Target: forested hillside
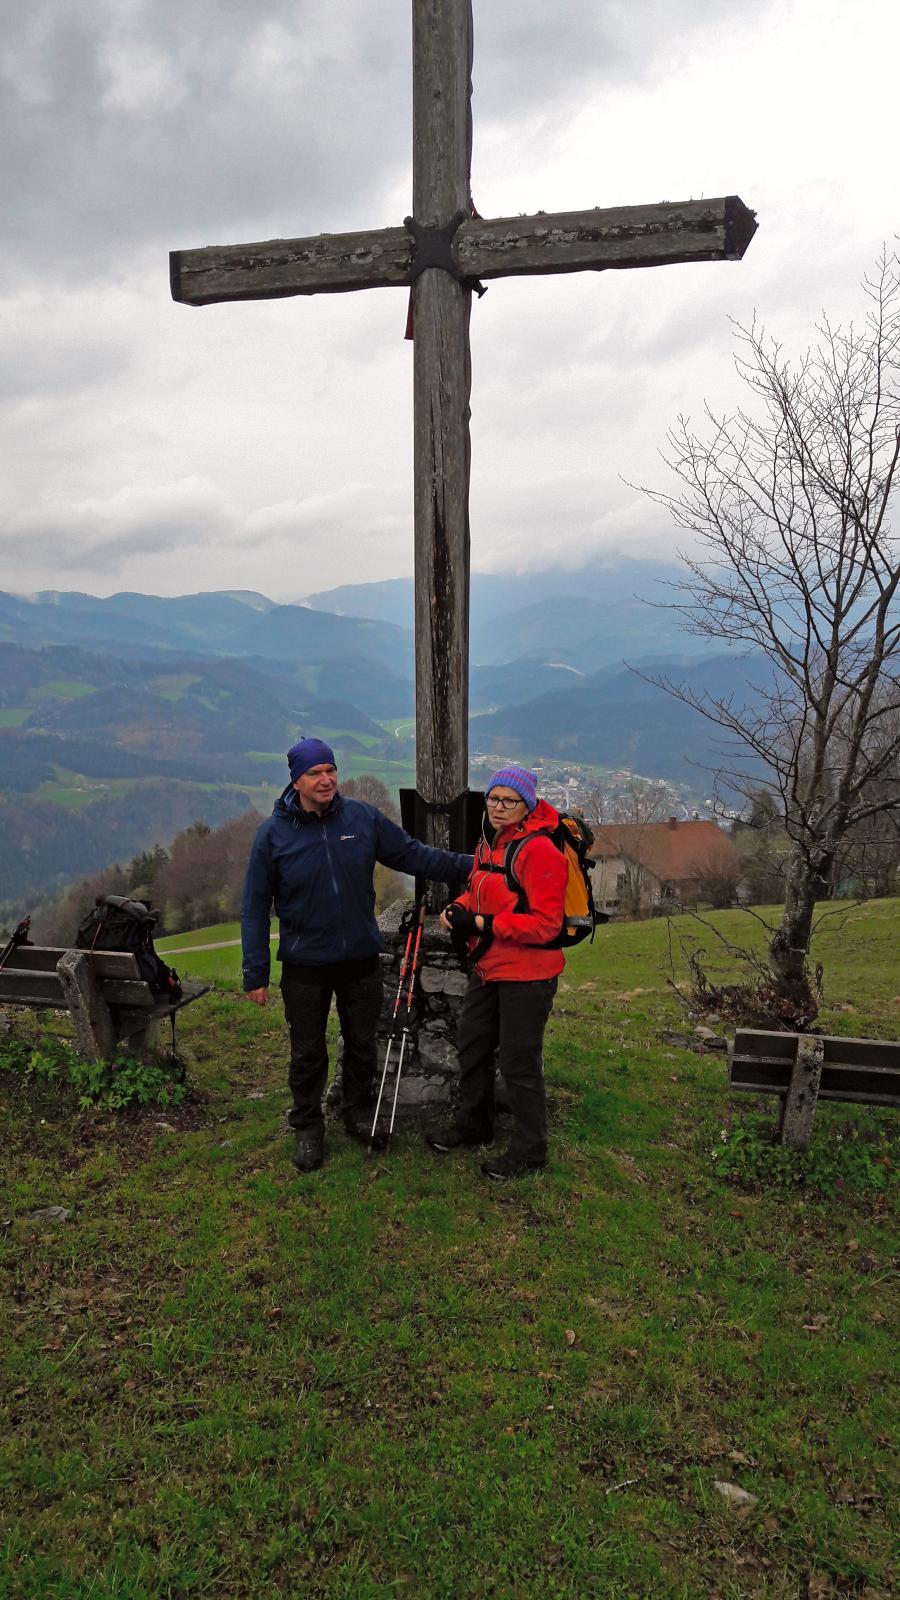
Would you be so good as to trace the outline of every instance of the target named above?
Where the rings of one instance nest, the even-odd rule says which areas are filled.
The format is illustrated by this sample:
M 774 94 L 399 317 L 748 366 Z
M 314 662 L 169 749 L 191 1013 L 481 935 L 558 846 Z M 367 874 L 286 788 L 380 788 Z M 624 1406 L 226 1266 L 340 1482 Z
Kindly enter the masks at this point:
M 8 908 L 27 909 L 79 876 L 97 871 L 171 837 L 199 818 L 214 826 L 250 808 L 250 795 L 236 791 L 204 789 L 194 785 L 152 779 L 131 787 L 127 796 L 98 800 L 81 810 L 30 800 L 17 803 L 0 797 L 0 883 L 3 887 L 0 922 Z
M 0 593 L 0 802 L 4 827 L 0 855 L 0 912 L 20 912 L 74 878 L 168 839 L 193 820 L 215 826 L 254 805 L 266 812 L 284 777 L 284 752 L 301 733 L 315 731 L 335 744 L 343 778 L 374 771 L 393 793 L 414 781 L 414 697 L 410 583 L 404 579 L 318 594 L 315 605 L 279 605 L 253 592 L 205 593 L 174 598 L 126 593 L 103 598 L 51 591 L 30 598 Z M 582 569 L 473 576 L 471 697 L 471 750 L 503 759 L 560 760 L 690 782 L 713 760 L 707 725 L 634 670 L 686 642 L 671 617 L 645 604 L 672 572 L 662 564 L 608 559 Z M 739 692 L 744 669 L 734 660 L 697 662 L 689 655 L 671 659 L 675 676 L 686 662 L 694 683 L 725 674 Z

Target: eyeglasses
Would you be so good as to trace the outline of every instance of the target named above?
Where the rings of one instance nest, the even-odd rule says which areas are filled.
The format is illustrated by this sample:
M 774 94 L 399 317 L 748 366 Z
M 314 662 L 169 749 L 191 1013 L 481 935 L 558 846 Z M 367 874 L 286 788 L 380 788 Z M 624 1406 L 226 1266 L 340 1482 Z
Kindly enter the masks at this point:
M 488 806 L 496 809 L 507 810 L 511 810 L 520 804 L 525 803 L 519 798 L 496 798 L 492 796 L 488 796 L 486 802 Z

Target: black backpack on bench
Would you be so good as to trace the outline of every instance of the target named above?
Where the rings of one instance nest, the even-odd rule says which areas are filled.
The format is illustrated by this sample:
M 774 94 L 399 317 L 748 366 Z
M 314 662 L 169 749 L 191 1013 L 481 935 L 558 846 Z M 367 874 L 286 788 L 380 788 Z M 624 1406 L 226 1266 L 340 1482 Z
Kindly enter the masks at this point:
M 94 908 L 79 924 L 75 944 L 77 949 L 130 953 L 135 957 L 141 978 L 147 982 L 153 992 L 174 1002 L 182 997 L 182 988 L 177 972 L 163 961 L 155 951 L 153 943 L 153 932 L 160 915 L 143 902 L 120 896 L 97 896 Z

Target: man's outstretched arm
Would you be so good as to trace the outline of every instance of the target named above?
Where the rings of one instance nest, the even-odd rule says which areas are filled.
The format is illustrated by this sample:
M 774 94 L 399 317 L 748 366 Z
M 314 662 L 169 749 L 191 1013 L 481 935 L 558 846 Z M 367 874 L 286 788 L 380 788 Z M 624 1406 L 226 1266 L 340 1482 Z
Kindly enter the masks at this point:
M 448 851 L 426 845 L 410 836 L 401 827 L 379 812 L 378 831 L 376 841 L 376 857 L 379 862 L 393 869 L 404 873 L 450 884 L 462 882 L 468 878 L 473 862 L 472 856 Z

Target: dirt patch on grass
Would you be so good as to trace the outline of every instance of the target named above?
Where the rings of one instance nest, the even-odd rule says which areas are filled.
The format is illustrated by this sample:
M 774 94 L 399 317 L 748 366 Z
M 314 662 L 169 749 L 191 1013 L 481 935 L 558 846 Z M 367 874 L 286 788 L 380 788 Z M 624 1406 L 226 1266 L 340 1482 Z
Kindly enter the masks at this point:
M 215 1119 L 207 1094 L 193 1087 L 181 1103 L 167 1106 L 136 1107 L 116 1113 L 80 1108 L 75 1095 L 64 1084 L 26 1081 L 9 1072 L 1 1080 L 0 1114 L 6 1124 L 4 1140 L 8 1152 L 45 1160 L 51 1147 L 55 1165 L 62 1170 L 72 1171 L 99 1148 L 115 1150 L 125 1164 L 141 1161 L 153 1151 L 161 1138 L 200 1131 L 214 1125 Z

